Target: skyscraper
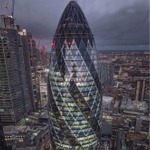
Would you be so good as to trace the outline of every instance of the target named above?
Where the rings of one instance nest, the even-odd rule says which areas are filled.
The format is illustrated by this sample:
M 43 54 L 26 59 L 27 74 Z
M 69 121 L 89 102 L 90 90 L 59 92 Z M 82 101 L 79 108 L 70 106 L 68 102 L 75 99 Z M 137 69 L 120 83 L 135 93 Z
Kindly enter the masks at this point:
M 44 67 L 48 66 L 47 65 L 47 55 L 46 48 L 47 47 L 43 46 L 41 48 L 41 62 Z
M 30 47 L 30 42 L 32 38 L 31 34 L 26 31 L 26 29 L 22 29 L 24 30 L 19 31 L 20 38 L 21 38 L 23 53 L 24 58 L 25 70 L 26 78 L 27 86 L 29 90 L 29 99 L 31 102 L 32 106 L 32 110 L 34 110 L 35 109 L 34 102 L 33 85 L 32 82 L 32 78 L 31 63 L 32 58 L 31 56 L 31 52 L 32 50 L 30 49 L 31 45 Z M 31 109 L 29 106 L 28 109 Z
M 1 16 L 3 17 L 5 26 L 1 28 L 0 29 L 0 110 L 1 120 L 4 126 L 5 125 L 14 125 L 24 118 L 24 115 L 29 112 L 32 111 L 31 100 L 29 96 L 29 91 L 27 86 L 25 68 L 22 45 L 20 38 L 20 36 L 16 27 L 15 24 L 8 24 L 13 22 L 13 18 L 9 16 Z M 7 20 L 7 22 L 4 21 Z
M 149 80 L 145 78 L 144 80 L 144 77 L 142 78 L 137 79 L 139 78 L 134 79 L 136 80 L 136 89 L 135 96 L 135 100 L 139 101 L 143 101 L 145 97 L 146 84 L 146 80 L 147 81 Z
M 102 105 L 101 86 L 98 75 L 98 64 L 95 45 L 94 38 L 88 24 L 86 19 L 79 5 L 74 1 L 70 1 L 63 13 L 58 25 L 52 44 L 52 56 L 50 65 L 49 80 L 49 85 L 50 109 L 51 131 L 52 144 L 55 150 L 61 150 L 78 150 L 98 150 L 100 145 L 101 127 L 101 109 Z
M 113 81 L 113 65 L 111 61 L 107 60 L 104 60 L 100 61 L 100 75 L 101 83 L 104 85 L 112 85 Z
M 0 150 L 7 150 L 5 139 L 3 128 L 1 120 L 1 115 L 0 118 Z

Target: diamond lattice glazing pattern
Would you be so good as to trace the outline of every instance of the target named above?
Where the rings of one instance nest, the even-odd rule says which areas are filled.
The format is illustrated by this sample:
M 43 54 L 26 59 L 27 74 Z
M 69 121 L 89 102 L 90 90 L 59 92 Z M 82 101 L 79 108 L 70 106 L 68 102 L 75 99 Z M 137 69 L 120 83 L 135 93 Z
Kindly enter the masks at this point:
M 81 9 L 77 3 L 71 0 L 67 6 L 64 11 L 61 18 L 56 31 L 53 42 L 52 47 L 52 55 L 50 67 L 49 78 L 50 109 L 51 133 L 52 142 L 54 149 L 59 150 L 98 150 L 100 141 L 101 129 L 101 86 L 98 75 L 98 68 L 96 51 L 95 44 L 93 36 L 86 19 Z

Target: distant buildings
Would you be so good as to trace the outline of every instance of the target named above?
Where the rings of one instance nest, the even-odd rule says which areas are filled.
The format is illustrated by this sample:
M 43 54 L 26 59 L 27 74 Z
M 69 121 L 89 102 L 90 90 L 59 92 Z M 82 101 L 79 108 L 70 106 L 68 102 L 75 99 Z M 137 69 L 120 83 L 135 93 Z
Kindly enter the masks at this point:
M 103 112 L 113 112 L 114 98 L 109 96 L 103 96 L 103 102 L 102 106 L 103 108 Z
M 41 48 L 41 65 L 46 67 L 47 66 L 49 65 L 48 62 L 49 57 L 48 57 L 47 53 L 46 48 L 47 47 L 43 46 Z
M 32 79 L 31 61 L 32 59 L 31 54 L 32 50 L 30 45 L 30 41 L 32 40 L 31 34 L 30 34 L 24 29 L 20 31 L 19 32 L 19 36 L 20 34 L 22 46 L 24 59 L 25 69 L 26 77 L 27 85 L 29 90 L 30 96 L 29 98 L 32 103 L 32 107 L 33 111 L 35 109 L 34 98 L 33 88 Z
M 120 106 L 121 111 L 126 112 L 124 113 L 133 114 L 131 113 L 135 114 L 144 115 L 144 113 L 148 113 L 148 103 L 145 101 L 141 101 L 143 102 L 137 101 L 129 100 L 126 102 L 123 101 Z
M 35 39 L 34 41 L 31 34 L 29 34 L 29 42 L 28 40 L 29 44 L 30 60 L 31 67 L 32 79 L 33 91 L 34 99 L 35 109 L 37 112 L 38 108 L 38 104 L 40 101 L 40 89 L 39 84 L 38 69 L 39 62 L 40 60 L 39 55 L 39 51 L 36 47 L 36 44 Z
M 114 71 L 112 62 L 109 60 L 101 60 L 99 64 L 100 66 L 99 71 L 100 69 L 100 79 L 102 84 L 105 85 L 112 85 L 113 83 L 113 75 L 114 75 L 113 71 Z
M 144 46 L 134 46 L 128 47 L 130 46 L 124 47 L 118 47 L 121 49 L 119 50 L 117 46 L 115 51 L 114 47 L 112 46 L 113 47 L 108 47 L 112 49 L 112 50 L 99 51 L 99 60 L 103 62 L 104 61 L 108 61 L 112 62 L 113 66 L 113 73 L 114 73 L 113 77 L 113 81 L 116 86 L 114 87 L 117 88 L 121 92 L 124 98 L 129 99 L 141 101 L 146 100 L 148 101 L 149 97 L 150 97 L 149 92 L 150 91 L 149 86 L 149 54 L 148 47 Z M 109 88 L 107 85 L 106 89 L 109 90 Z M 104 75 L 105 78 L 108 76 Z
M 98 73 L 98 64 L 94 40 L 93 36 L 85 17 L 81 9 L 76 1 L 70 1 L 63 13 L 59 23 L 58 27 L 54 36 L 54 40 L 52 46 L 52 53 L 49 76 L 50 108 L 51 134 L 54 150 L 78 150 L 76 149 L 88 150 L 86 149 L 96 150 L 100 149 L 101 128 L 102 122 L 102 103 L 101 86 Z
M 102 130 L 102 149 L 110 148 L 113 150 L 119 150 L 140 149 L 145 150 L 149 149 L 149 136 L 150 138 L 149 123 L 150 118 L 149 111 L 149 95 L 150 97 L 149 90 L 149 56 L 150 52 L 148 50 L 148 46 L 134 46 L 118 47 L 111 46 L 107 47 L 102 47 L 102 51 L 99 52 L 99 58 L 100 62 L 112 62 L 114 71 L 113 80 L 115 86 L 111 85 L 106 85 L 105 83 L 105 88 L 103 94 L 106 96 L 112 96 L 114 100 L 112 104 L 110 99 L 103 98 L 103 120 L 102 125 L 103 123 Z M 106 73 L 103 77 L 107 77 Z M 113 110 L 111 107 L 113 103 Z
M 148 82 L 149 78 L 145 78 L 143 77 L 141 78 L 135 78 L 136 82 L 136 91 L 135 95 L 136 93 L 135 100 L 142 101 L 145 99 L 145 95 L 146 89 L 149 85 L 147 85 L 149 81 Z
M 139 116 L 141 117 L 137 117 L 136 120 L 135 132 L 140 133 L 140 132 L 143 133 L 147 133 L 150 138 L 150 133 L 149 129 L 150 131 L 149 126 L 150 122 L 150 118 L 149 118 L 145 116 Z
M 48 101 L 48 92 L 47 88 L 48 76 L 49 69 L 46 69 L 46 66 L 42 65 L 38 65 L 37 68 L 38 80 L 39 88 L 40 96 L 40 100 L 38 104 L 38 107 L 41 108 L 46 105 L 47 105 Z

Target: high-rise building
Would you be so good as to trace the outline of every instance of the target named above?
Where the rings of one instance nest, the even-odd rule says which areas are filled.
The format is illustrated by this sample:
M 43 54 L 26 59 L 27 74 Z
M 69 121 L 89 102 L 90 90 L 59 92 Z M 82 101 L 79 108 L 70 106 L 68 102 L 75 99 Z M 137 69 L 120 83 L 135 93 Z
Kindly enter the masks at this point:
M 40 55 L 39 48 L 38 50 L 36 46 L 36 42 L 37 41 L 33 40 L 32 34 L 26 31 L 26 29 L 23 29 L 19 31 L 19 32 L 21 39 L 23 51 L 25 66 L 27 80 L 28 90 L 29 88 L 30 97 L 32 104 L 32 108 L 33 106 L 34 110 L 37 110 L 38 106 L 38 103 L 40 103 L 40 91 L 39 80 L 38 65 L 40 61 Z
M 41 59 L 42 65 L 46 67 L 47 65 L 48 67 L 47 60 L 47 53 L 46 48 L 47 47 L 43 46 L 41 48 Z
M 1 115 L 0 118 L 0 150 L 7 150 L 5 139 L 3 128 L 1 120 Z
M 36 41 L 34 40 L 33 39 L 31 34 L 30 33 L 29 39 L 29 43 L 30 59 L 31 66 L 32 78 L 33 90 L 34 96 L 35 110 L 37 110 L 39 106 L 38 105 L 40 102 L 40 91 L 39 80 L 38 65 L 38 55 L 39 51 L 36 47 Z
M 22 29 L 24 30 L 19 31 L 19 34 L 21 38 L 22 47 L 23 51 L 24 60 L 25 68 L 26 78 L 27 84 L 29 91 L 29 100 L 31 101 L 32 105 L 32 110 L 34 110 L 34 98 L 33 89 L 32 78 L 31 63 L 31 51 L 29 47 L 30 42 L 31 38 L 30 33 L 27 32 L 26 29 Z
M 88 150 L 99 150 L 100 145 L 102 113 L 101 112 L 102 105 L 101 84 L 98 75 L 98 63 L 94 38 L 88 24 L 85 16 L 76 1 L 70 1 L 63 13 L 58 25 L 52 44 L 52 56 L 50 65 L 49 80 L 49 85 L 50 109 L 51 131 L 52 144 L 54 149 L 59 150 L 73 150 L 77 149 Z
M 144 77 L 140 78 L 135 78 L 136 82 L 136 94 L 135 92 L 136 96 L 135 94 L 135 100 L 139 101 L 143 101 L 145 97 L 145 92 L 149 78 L 145 78 Z
M 31 100 L 29 94 L 29 90 L 27 86 L 25 66 L 24 60 L 23 51 L 20 36 L 18 33 L 17 26 L 14 25 L 16 24 L 11 24 L 9 27 L 9 23 L 12 23 L 13 18 L 12 18 L 8 16 L 3 16 L 2 19 L 4 19 L 4 23 L 5 25 L 4 27 L 0 28 L 0 112 L 1 118 L 3 125 L 14 125 L 20 121 L 22 119 L 23 119 L 26 114 L 32 111 Z M 6 23 L 5 21 L 6 19 L 7 21 Z
M 101 62 L 100 60 L 100 75 L 101 83 L 104 85 L 112 85 L 113 81 L 113 65 L 111 61 L 106 60 L 102 60 Z

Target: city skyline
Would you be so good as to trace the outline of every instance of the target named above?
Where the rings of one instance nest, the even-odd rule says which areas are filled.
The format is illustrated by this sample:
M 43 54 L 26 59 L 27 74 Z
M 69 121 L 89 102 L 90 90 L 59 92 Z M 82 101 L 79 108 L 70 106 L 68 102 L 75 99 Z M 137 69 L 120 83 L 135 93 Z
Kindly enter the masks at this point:
M 99 0 L 101 1 L 95 0 L 94 2 L 89 0 L 86 3 L 82 0 L 78 0 L 78 2 L 85 11 L 87 17 L 95 38 L 98 50 L 101 45 L 149 45 L 149 29 L 148 25 L 149 15 L 149 1 L 147 0 L 144 1 L 140 0 L 135 0 L 121 1 L 117 0 L 113 1 L 113 2 L 109 0 L 105 1 Z M 56 26 L 58 23 L 59 17 L 68 1 L 69 0 L 59 1 L 61 0 L 53 1 L 55 0 L 49 1 L 48 0 L 42 1 L 33 0 L 31 1 L 20 1 L 16 0 L 15 6 L 15 10 L 14 15 L 15 15 L 16 23 L 19 24 L 33 33 L 33 35 L 37 41 L 41 38 L 41 44 L 48 46 L 49 51 L 51 46 L 50 44 L 52 40 Z M 5 8 L 7 1 L 3 0 L 0 3 L 1 8 L 0 14 L 8 12 Z M 10 9 L 11 1 L 9 1 L 9 11 L 12 9 Z

